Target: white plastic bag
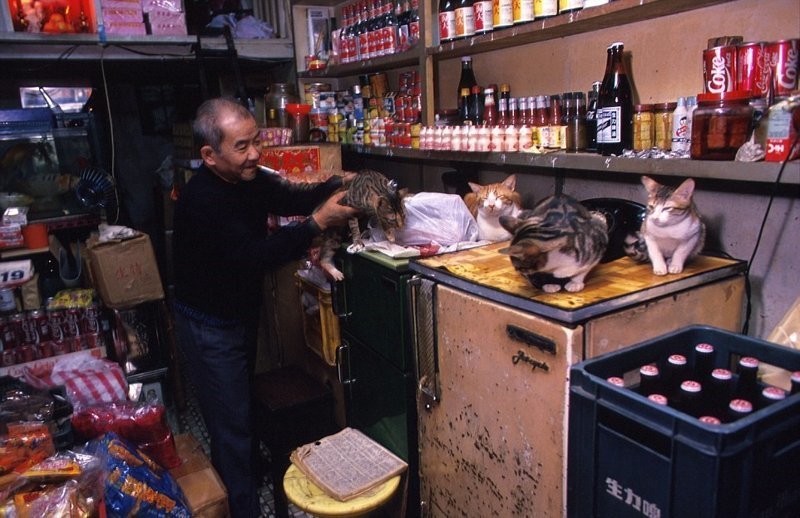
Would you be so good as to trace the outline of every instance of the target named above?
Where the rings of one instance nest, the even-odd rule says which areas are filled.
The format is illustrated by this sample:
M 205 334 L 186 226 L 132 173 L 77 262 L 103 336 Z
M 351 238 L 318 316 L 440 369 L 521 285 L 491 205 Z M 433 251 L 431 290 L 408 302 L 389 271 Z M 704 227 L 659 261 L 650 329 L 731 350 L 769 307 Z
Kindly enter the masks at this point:
M 396 235 L 396 244 L 409 246 L 436 243 L 445 247 L 459 242 L 474 241 L 478 240 L 478 231 L 477 224 L 460 196 L 453 194 L 423 192 L 404 198 L 405 218 L 405 224 Z

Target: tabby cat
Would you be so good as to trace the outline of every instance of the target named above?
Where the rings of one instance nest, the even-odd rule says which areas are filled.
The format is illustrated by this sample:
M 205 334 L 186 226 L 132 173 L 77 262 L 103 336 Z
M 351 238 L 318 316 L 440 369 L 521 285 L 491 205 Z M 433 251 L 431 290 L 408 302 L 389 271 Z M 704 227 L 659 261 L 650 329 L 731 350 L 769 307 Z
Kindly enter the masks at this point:
M 575 199 L 565 195 L 548 197 L 531 210 L 524 210 L 517 216 L 502 216 L 499 223 L 514 236 L 508 251 L 513 267 L 535 287 L 549 293 L 555 293 L 563 288 L 570 292 L 583 290 L 585 277 L 604 255 L 608 242 L 607 223 L 603 216 L 589 211 Z
M 512 235 L 500 225 L 499 220 L 500 216 L 517 216 L 521 210 L 521 198 L 519 193 L 515 191 L 516 175 L 511 175 L 501 182 L 482 185 L 471 182 L 467 183 L 473 191 L 464 195 L 464 201 L 477 223 L 479 240 L 500 241 L 510 239 Z
M 700 253 L 704 245 L 706 228 L 693 203 L 694 180 L 688 178 L 676 188 L 662 185 L 644 175 L 641 180 L 648 193 L 647 212 L 639 232 L 626 238 L 625 253 L 637 262 L 651 261 L 654 275 L 678 274 L 682 272 L 686 261 Z
M 395 231 L 403 227 L 405 215 L 402 199 L 406 196 L 406 189 L 399 189 L 395 180 L 390 180 L 378 171 L 365 169 L 356 174 L 347 187 L 347 193 L 339 203 L 361 210 L 361 217 L 349 219 L 349 226 L 352 242 L 348 250 L 353 253 L 363 250 L 364 244 L 362 238 L 361 225 L 379 227 L 390 242 L 395 241 Z M 333 265 L 333 258 L 337 249 L 341 246 L 342 237 L 339 229 L 326 230 L 323 234 L 320 252 L 320 266 L 332 279 L 339 281 L 344 279 L 344 274 Z

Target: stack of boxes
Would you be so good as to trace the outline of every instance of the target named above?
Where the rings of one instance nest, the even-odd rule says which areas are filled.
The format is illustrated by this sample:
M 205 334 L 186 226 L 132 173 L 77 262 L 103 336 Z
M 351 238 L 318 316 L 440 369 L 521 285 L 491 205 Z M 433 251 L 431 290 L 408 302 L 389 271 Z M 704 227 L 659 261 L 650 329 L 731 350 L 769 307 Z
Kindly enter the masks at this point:
M 185 17 L 180 0 L 101 0 L 102 17 L 106 34 L 125 35 L 187 35 Z

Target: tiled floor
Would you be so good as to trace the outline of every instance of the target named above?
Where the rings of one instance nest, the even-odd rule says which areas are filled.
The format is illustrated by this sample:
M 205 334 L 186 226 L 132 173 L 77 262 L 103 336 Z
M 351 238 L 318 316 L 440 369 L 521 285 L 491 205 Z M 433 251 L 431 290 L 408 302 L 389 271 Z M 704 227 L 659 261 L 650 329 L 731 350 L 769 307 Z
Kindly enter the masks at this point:
M 193 388 L 189 380 L 184 379 L 186 390 L 186 409 L 181 412 L 177 412 L 172 416 L 173 424 L 173 429 L 177 429 L 178 433 L 192 433 L 203 446 L 207 456 L 210 452 L 208 434 L 196 400 L 193 396 Z M 272 518 L 276 517 L 271 477 L 266 476 L 259 489 L 259 497 L 262 512 L 261 517 Z M 290 504 L 289 515 L 295 518 L 314 518 L 300 510 L 295 506 Z M 263 448 L 262 456 L 269 459 L 269 452 Z

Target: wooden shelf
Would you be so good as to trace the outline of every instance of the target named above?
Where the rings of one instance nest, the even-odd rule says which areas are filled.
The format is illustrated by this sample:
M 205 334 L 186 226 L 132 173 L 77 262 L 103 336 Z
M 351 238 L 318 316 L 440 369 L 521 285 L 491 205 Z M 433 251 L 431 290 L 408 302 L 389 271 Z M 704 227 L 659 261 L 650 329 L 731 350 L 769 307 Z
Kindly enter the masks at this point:
M 728 2 L 733 0 L 617 0 L 606 4 L 539 20 L 528 23 L 494 31 L 482 35 L 428 47 L 425 51 L 439 59 L 444 59 L 487 52 L 574 35 L 651 19 Z
M 400 148 L 382 148 L 362 146 L 342 146 L 345 151 L 369 157 L 422 161 L 426 163 L 448 163 L 453 162 L 477 164 L 489 166 L 509 166 L 584 171 L 595 177 L 602 172 L 641 175 L 654 175 L 698 178 L 756 183 L 773 183 L 777 177 L 781 164 L 764 162 L 709 161 L 682 159 L 659 160 L 655 159 L 637 159 L 600 156 L 596 154 L 555 152 L 544 154 L 437 151 Z M 800 161 L 792 161 L 787 164 L 781 179 L 781 185 L 800 185 Z
M 298 77 L 302 79 L 317 78 L 338 78 L 351 76 L 407 67 L 415 67 L 419 65 L 420 59 L 419 53 L 417 49 L 412 49 L 402 53 L 365 60 L 347 64 L 333 65 L 324 69 L 312 71 L 303 71 L 298 73 Z
M 27 59 L 67 59 L 71 60 L 92 59 L 134 60 L 152 59 L 169 60 L 195 59 L 196 53 L 197 35 L 179 36 L 139 36 L 109 35 L 102 41 L 99 34 L 57 34 L 0 32 L 0 59 L 15 59 L 23 56 Z M 234 40 L 239 58 L 263 60 L 279 60 L 283 61 L 295 59 L 291 39 L 269 39 L 265 40 Z M 203 49 L 211 58 L 214 51 L 225 52 L 227 48 L 224 37 L 201 37 Z

